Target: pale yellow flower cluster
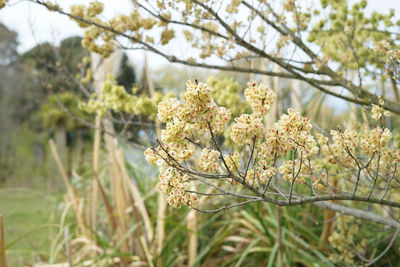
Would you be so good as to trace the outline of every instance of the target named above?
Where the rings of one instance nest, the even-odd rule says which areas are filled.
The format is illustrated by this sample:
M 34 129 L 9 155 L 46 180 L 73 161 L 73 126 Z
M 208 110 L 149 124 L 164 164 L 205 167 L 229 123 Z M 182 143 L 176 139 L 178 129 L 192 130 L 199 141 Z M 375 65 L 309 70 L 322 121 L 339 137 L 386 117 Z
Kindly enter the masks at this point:
M 261 141 L 264 129 L 263 118 L 267 113 L 270 109 L 276 97 L 274 92 L 267 89 L 266 85 L 254 83 L 249 83 L 247 87 L 244 92 L 246 100 L 251 106 L 253 113 L 251 114 L 243 114 L 239 117 L 235 119 L 235 124 L 233 124 L 230 135 L 231 139 L 238 145 L 247 144 L 252 144 L 255 137 L 259 143 Z
M 259 153 L 263 158 L 268 159 L 272 159 L 277 155 L 285 155 L 287 152 L 289 147 L 288 144 L 286 137 L 283 132 L 279 132 L 275 129 L 270 129 L 265 136 L 265 141 L 260 145 L 260 149 Z
M 236 171 L 240 170 L 240 166 L 241 166 L 240 162 L 241 158 L 239 152 L 235 151 L 232 155 L 226 155 L 225 154 L 224 159 L 229 169 L 232 173 L 238 174 L 238 172 Z
M 296 183 L 303 183 L 309 175 L 309 172 L 303 163 L 300 168 L 300 161 L 305 161 L 317 155 L 319 149 L 315 140 L 311 133 L 312 126 L 309 118 L 302 117 L 298 112 L 290 108 L 287 114 L 282 115 L 278 121 L 274 126 L 274 131 L 271 131 L 268 137 L 267 142 L 262 145 L 262 152 L 267 156 L 271 157 L 273 153 L 285 153 L 289 150 L 295 151 L 295 160 L 286 161 L 284 165 L 279 168 L 279 171 L 285 180 L 290 181 L 296 176 Z M 296 169 L 293 175 L 293 163 Z
M 260 181 L 264 183 L 269 182 L 267 181 L 277 173 L 277 169 L 270 164 L 265 160 L 260 160 L 259 159 L 258 164 L 261 170 L 261 172 L 259 176 L 260 177 Z
M 183 175 L 180 171 L 172 167 L 167 167 L 165 171 L 161 173 L 159 177 L 160 181 L 158 183 L 156 187 L 158 191 L 168 195 L 167 201 L 172 207 L 179 208 L 183 203 L 189 206 L 193 206 L 197 201 L 197 196 L 194 194 L 185 192 L 185 189 L 188 188 L 189 184 L 188 182 L 189 178 L 187 175 Z
M 255 136 L 259 138 L 261 137 L 264 129 L 264 126 L 262 122 L 262 118 L 256 115 L 252 114 L 251 115 L 247 114 L 243 114 L 239 117 L 234 119 L 236 123 L 232 127 L 231 138 L 234 142 L 238 144 L 252 144 Z
M 185 105 L 182 106 L 180 112 L 180 119 L 181 119 L 188 123 L 197 123 L 205 121 L 207 122 L 211 122 L 212 116 L 216 113 L 218 108 L 214 101 L 212 100 L 211 95 L 211 89 L 207 85 L 207 84 L 188 81 L 186 85 L 187 85 L 187 89 L 184 94 L 183 98 Z
M 174 120 L 166 124 L 166 129 L 161 130 L 161 138 L 162 142 L 167 144 L 172 143 L 179 144 L 183 143 L 185 139 L 189 134 L 192 127 L 191 125 L 179 120 L 175 118 L 174 119 Z
M 124 87 L 117 84 L 115 80 L 110 76 L 104 83 L 100 94 L 94 93 L 87 103 L 83 102 L 80 103 L 80 108 L 89 113 L 96 113 L 102 116 L 104 116 L 108 110 L 112 110 L 116 112 L 122 112 L 139 115 L 139 114 L 148 116 L 154 120 L 157 112 L 157 105 L 163 98 L 172 96 L 170 92 L 165 95 L 157 93 L 150 97 L 144 94 L 138 96 L 128 93 Z
M 208 148 L 204 148 L 202 151 L 200 156 L 197 162 L 197 165 L 200 170 L 205 172 L 208 173 L 214 173 L 218 170 L 219 166 L 217 160 L 220 155 L 219 151 L 212 150 Z
M 377 50 L 380 54 L 384 56 L 384 60 L 387 66 L 386 69 L 386 75 L 384 76 L 388 77 L 394 80 L 399 78 L 395 76 L 394 77 L 393 73 L 396 72 L 396 65 L 397 67 L 400 61 L 400 50 L 391 46 L 389 42 L 385 40 L 381 40 L 381 41 L 375 43 L 375 50 Z
M 156 23 L 157 21 L 153 18 L 146 18 L 142 17 L 138 10 L 134 10 L 129 16 L 123 15 L 119 15 L 110 20 L 111 27 L 121 32 L 130 31 L 134 32 L 139 30 L 140 29 L 150 30 Z
M 283 7 L 286 11 L 291 12 L 295 11 L 296 9 L 296 5 L 295 0 L 287 0 L 283 3 Z
M 251 184 L 255 184 L 253 183 L 258 182 L 259 184 L 260 180 L 261 172 L 262 172 L 261 168 L 252 168 L 254 169 L 249 169 L 248 171 L 245 179 L 247 183 Z M 232 184 L 237 184 L 236 182 Z
M 318 149 L 317 143 L 314 138 L 309 132 L 305 131 L 301 131 L 293 138 L 289 137 L 289 145 L 290 145 L 292 149 L 296 148 L 296 153 L 302 156 L 307 159 L 307 158 L 311 158 L 315 156 L 319 151 L 319 147 Z
M 173 157 L 175 161 L 180 163 L 188 159 L 193 155 L 195 150 L 192 144 L 184 142 L 185 143 L 175 144 L 171 143 L 168 148 L 163 148 L 159 146 L 158 148 L 154 150 L 151 148 L 146 149 L 144 153 L 147 161 L 152 165 L 156 165 L 160 168 L 164 170 L 163 168 L 169 164 L 165 162 L 169 160 L 169 156 Z
M 386 150 L 386 147 L 388 143 L 392 136 L 390 130 L 386 128 L 377 127 L 371 130 L 365 130 L 363 134 L 360 137 L 360 145 L 362 150 L 366 155 L 371 156 L 375 153 L 379 151 L 383 151 Z
M 264 184 L 268 182 L 277 172 L 276 168 L 271 166 L 262 160 L 261 160 L 255 168 L 248 170 L 245 181 L 250 184 L 258 183 L 259 184 Z
M 162 153 L 161 152 L 161 149 L 157 149 L 156 151 L 158 152 L 154 152 L 152 148 L 149 148 L 145 150 L 144 153 L 147 162 L 148 162 L 152 165 L 157 165 L 158 160 L 161 160 L 160 162 L 164 162 L 162 160 L 160 156 L 156 153 Z M 166 156 L 168 155 L 163 155 Z
M 231 117 L 231 112 L 224 107 L 220 107 L 211 99 L 210 90 L 205 84 L 188 82 L 187 86 L 188 89 L 184 96 L 184 103 L 180 104 L 177 99 L 167 99 L 160 103 L 158 115 L 161 121 L 166 122 L 170 121 L 173 118 L 180 122 L 189 124 L 192 128 L 205 133 L 209 134 L 209 125 L 214 134 L 222 132 L 225 128 Z
M 205 133 L 208 133 L 208 125 L 210 125 L 213 132 L 215 134 L 222 132 L 231 118 L 231 112 L 227 109 L 223 107 L 219 107 L 212 98 L 211 94 L 211 90 L 206 84 L 193 82 L 189 81 L 187 84 L 187 90 L 183 96 L 184 103 L 180 105 L 178 111 L 179 115 L 177 117 L 181 120 L 194 126 L 198 130 Z
M 381 54 L 385 54 L 390 48 L 390 44 L 386 40 L 382 40 L 378 42 L 375 42 L 374 47 L 374 49 L 378 51 Z
M 299 112 L 298 112 L 291 108 L 287 109 L 287 114 L 283 114 L 278 121 L 275 127 L 279 132 L 283 132 L 285 136 L 289 137 L 294 138 L 303 131 L 310 133 L 310 132 L 312 128 L 311 119 L 300 116 Z
M 177 98 L 171 98 L 165 99 L 158 104 L 158 117 L 162 122 L 166 123 L 166 129 L 161 130 L 161 140 L 164 147 L 159 146 L 156 150 L 148 149 L 144 152 L 148 162 L 159 167 L 160 173 L 160 181 L 157 188 L 161 192 L 168 195 L 168 202 L 173 206 L 178 207 L 182 204 L 193 206 L 198 198 L 193 195 L 186 192 L 189 188 L 189 182 L 182 182 L 181 178 L 177 179 L 181 182 L 173 183 L 170 182 L 169 174 L 166 176 L 165 172 L 170 168 L 174 168 L 174 173 L 179 177 L 185 176 L 181 171 L 176 168 L 176 164 L 189 159 L 194 153 L 194 140 L 189 139 L 201 133 L 205 136 L 210 136 L 210 127 L 213 134 L 222 133 L 230 119 L 231 114 L 229 110 L 223 107 L 219 107 L 214 101 L 211 96 L 211 91 L 206 84 L 188 81 L 187 86 L 187 90 L 183 97 L 183 104 Z M 220 156 L 219 152 L 204 147 L 196 164 L 199 170 L 208 173 L 214 173 L 218 171 L 219 167 L 218 160 Z
M 329 238 L 329 242 L 333 247 L 339 251 L 339 254 L 331 254 L 329 259 L 335 262 L 344 261 L 345 263 L 353 265 L 354 261 L 353 260 L 357 254 L 361 254 L 364 250 L 368 243 L 367 239 L 358 240 L 357 235 L 360 230 L 359 226 L 361 222 L 354 219 L 354 217 L 348 216 L 340 216 L 337 221 L 337 229 Z
M 179 100 L 175 98 L 167 98 L 159 103 L 158 106 L 158 111 L 157 116 L 160 121 L 166 123 L 170 122 L 173 118 L 178 112 L 178 111 L 180 104 Z
M 285 162 L 279 169 L 279 171 L 282 175 L 284 180 L 291 181 L 295 178 L 295 182 L 299 184 L 303 183 L 310 175 L 310 170 L 306 167 L 305 162 L 318 154 L 319 150 L 317 143 L 311 133 L 312 126 L 309 118 L 302 117 L 298 112 L 291 108 L 290 107 L 287 114 L 282 115 L 280 119 L 275 123 L 274 128 L 267 136 L 267 141 L 261 145 L 262 151 L 263 154 L 269 157 L 275 156 L 275 152 L 278 155 L 286 154 L 290 150 L 295 151 L 294 158 Z
M 164 45 L 168 44 L 170 40 L 174 38 L 175 36 L 175 31 L 172 29 L 170 29 L 166 27 L 163 31 L 161 35 L 161 44 Z
M 382 116 L 388 117 L 390 116 L 390 112 L 389 111 L 385 111 L 383 107 L 382 107 L 384 104 L 384 102 L 381 98 L 379 101 L 379 105 L 372 104 L 372 108 L 371 113 L 372 113 L 371 117 L 376 120 L 379 120 Z
M 226 7 L 226 11 L 229 13 L 238 13 L 238 9 L 240 5 L 243 2 L 240 0 L 231 0 L 229 4 Z
M 396 163 L 400 163 L 400 149 L 394 149 L 391 154 L 391 155 Z
M 187 144 L 172 145 L 166 153 L 163 148 L 159 147 L 154 150 L 149 148 L 144 152 L 146 159 L 150 164 L 158 166 L 160 171 L 159 180 L 156 187 L 156 190 L 168 196 L 167 201 L 171 206 L 178 208 L 183 204 L 190 206 L 196 205 L 197 197 L 195 194 L 187 193 L 186 190 L 188 190 L 190 186 L 189 181 L 189 176 L 175 168 L 170 166 L 169 157 L 173 157 L 175 160 L 180 162 L 191 157 L 194 151 L 194 148 Z
M 289 160 L 284 162 L 284 164 L 279 167 L 279 171 L 282 175 L 282 176 L 285 181 L 292 182 L 293 179 L 295 179 L 295 183 L 300 184 L 304 183 L 305 181 L 310 175 L 307 171 L 308 170 L 305 165 L 304 163 L 303 163 L 298 159 L 294 160 Z
M 102 2 L 96 1 L 89 2 L 89 5 L 87 6 L 81 4 L 77 5 L 71 5 L 70 9 L 70 13 L 81 28 L 86 28 L 82 42 L 82 46 L 89 49 L 90 51 L 101 54 L 105 57 L 107 57 L 115 50 L 115 46 L 112 40 L 112 33 L 108 32 L 101 28 L 90 24 L 95 23 L 99 25 L 106 25 L 106 23 L 97 16 L 103 12 L 104 6 Z M 101 38 L 103 42 L 102 44 L 96 44 L 95 40 Z M 86 20 L 92 23 L 85 23 Z
M 355 164 L 354 159 L 351 155 L 354 157 L 356 149 L 359 143 L 359 136 L 357 132 L 352 130 L 338 131 L 332 130 L 330 134 L 332 135 L 333 144 L 330 145 L 330 149 L 327 147 L 324 148 L 324 152 L 327 156 L 331 158 L 331 162 L 336 162 L 338 161 L 345 166 L 350 167 Z
M 326 190 L 327 188 L 324 183 L 321 182 L 324 181 L 325 181 L 327 177 L 327 176 L 326 172 L 322 172 L 319 177 L 315 175 L 312 176 L 312 180 L 314 189 L 322 191 Z M 331 183 L 330 186 L 332 186 Z
M 317 134 L 318 139 L 318 143 L 320 147 L 320 149 L 326 158 L 325 158 L 328 163 L 334 164 L 336 163 L 335 156 L 335 155 L 331 153 L 330 146 L 331 146 L 328 142 L 329 139 L 325 136 L 322 134 Z
M 276 94 L 271 90 L 270 90 L 263 84 L 258 84 L 255 82 L 253 83 L 249 83 L 247 88 L 245 89 L 244 93 L 246 100 L 251 106 L 254 115 L 261 116 L 265 116 L 271 108 L 271 107 L 274 102 L 276 98 Z
M 214 118 L 211 124 L 211 128 L 213 132 L 218 133 L 220 133 L 224 131 L 226 127 L 226 126 L 230 120 L 231 116 L 231 112 L 230 110 L 225 108 L 226 107 L 219 107 L 217 116 Z
M 353 168 L 360 164 L 366 164 L 367 169 L 370 174 L 375 173 L 378 169 L 382 173 L 394 173 L 393 163 L 400 163 L 400 151 L 389 147 L 389 142 L 392 137 L 392 134 L 388 128 L 377 127 L 371 130 L 365 130 L 360 134 L 355 131 L 345 130 L 344 132 L 340 131 L 331 131 L 333 144 L 328 143 L 328 138 L 319 134 L 319 141 L 324 158 L 321 159 L 333 167 L 339 164 L 347 168 Z M 363 163 L 362 163 L 361 158 L 365 159 Z
M 94 2 L 90 2 L 88 7 L 85 9 L 85 13 L 84 15 L 88 17 L 94 17 L 103 12 L 104 6 L 104 4 L 98 1 L 92 1 Z
M 107 58 L 116 48 L 114 41 L 116 34 L 100 26 L 109 27 L 120 33 L 130 32 L 132 39 L 141 40 L 152 43 L 154 43 L 154 38 L 148 35 L 145 35 L 145 31 L 152 29 L 157 23 L 157 20 L 152 17 L 143 17 L 138 10 L 133 11 L 130 15 L 118 15 L 107 21 L 99 17 L 103 13 L 104 5 L 98 1 L 93 1 L 86 5 L 72 5 L 70 9 L 70 13 L 81 28 L 86 28 L 82 42 L 82 46 L 93 52 L 98 53 Z M 160 37 L 160 41 L 163 45 L 168 44 L 171 39 L 175 37 L 174 30 L 168 29 L 166 25 L 163 25 L 164 29 Z

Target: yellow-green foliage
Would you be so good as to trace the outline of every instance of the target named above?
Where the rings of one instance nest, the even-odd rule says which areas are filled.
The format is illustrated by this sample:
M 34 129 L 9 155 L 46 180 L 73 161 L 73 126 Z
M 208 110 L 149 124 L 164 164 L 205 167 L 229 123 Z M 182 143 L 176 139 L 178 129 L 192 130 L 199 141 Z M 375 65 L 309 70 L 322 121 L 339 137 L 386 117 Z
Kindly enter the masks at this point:
M 319 20 L 312 29 L 308 37 L 308 42 L 314 42 L 321 46 L 322 50 L 326 56 L 335 61 L 340 62 L 349 68 L 354 69 L 372 64 L 379 68 L 383 67 L 381 58 L 376 51 L 373 50 L 373 43 L 384 40 L 393 44 L 390 31 L 381 31 L 378 27 L 383 24 L 388 28 L 395 25 L 394 14 L 394 10 L 390 10 L 386 15 L 373 12 L 369 17 L 365 11 L 367 5 L 367 1 L 363 0 L 349 7 L 347 0 L 321 0 L 321 5 L 329 14 L 329 18 L 328 22 L 325 18 Z
M 92 94 L 92 98 L 87 102 L 80 102 L 80 108 L 89 113 L 96 113 L 102 116 L 104 116 L 109 109 L 116 112 L 124 112 L 130 114 L 149 116 L 153 121 L 156 118 L 157 108 L 159 102 L 160 102 L 165 98 L 175 97 L 173 93 L 169 92 L 164 95 L 158 91 L 151 97 L 145 93 L 138 96 L 127 92 L 125 87 L 117 84 L 115 80 L 111 77 L 110 77 L 104 82 L 101 93 L 96 93 Z M 135 87 L 132 91 L 136 91 Z
M 367 245 L 368 241 L 365 239 L 360 240 L 357 235 L 360 230 L 359 224 L 360 226 L 361 221 L 357 220 L 350 216 L 340 216 L 337 221 L 336 231 L 330 236 L 329 241 L 333 247 L 337 249 L 340 252 L 331 254 L 330 259 L 335 262 L 339 262 L 343 261 L 348 264 L 354 263 L 354 259 L 357 253 L 362 253 L 363 249 Z
M 212 94 L 218 104 L 227 108 L 231 111 L 233 116 L 237 116 L 240 114 L 250 111 L 250 107 L 247 102 L 240 98 L 240 87 L 239 83 L 230 78 L 223 78 L 212 76 L 207 79 L 208 86 L 212 89 Z
M 80 109 L 78 107 L 79 99 L 74 93 L 70 92 L 63 92 L 49 95 L 47 103 L 43 104 L 40 109 L 37 115 L 38 115 L 44 128 L 55 128 L 61 125 L 65 125 L 67 131 L 73 130 L 83 126 L 81 122 L 73 117 L 75 116 L 84 120 L 88 120 L 88 114 Z
M 96 93 L 92 94 L 92 98 L 87 102 L 80 102 L 80 108 L 89 113 L 97 113 L 104 116 L 109 109 L 116 112 L 124 112 L 130 114 L 149 116 L 153 121 L 156 117 L 158 103 L 165 99 L 176 96 L 171 92 L 164 94 L 157 92 L 151 97 L 147 94 L 135 95 L 127 92 L 125 87 L 117 84 L 113 77 L 109 77 L 103 84 L 102 92 L 98 94 Z M 230 78 L 224 78 L 222 79 L 212 76 L 208 80 L 213 95 L 216 99 L 217 103 L 231 110 L 234 116 L 250 111 L 250 107 L 247 102 L 240 98 L 240 87 L 239 83 Z M 131 91 L 136 91 L 135 88 Z

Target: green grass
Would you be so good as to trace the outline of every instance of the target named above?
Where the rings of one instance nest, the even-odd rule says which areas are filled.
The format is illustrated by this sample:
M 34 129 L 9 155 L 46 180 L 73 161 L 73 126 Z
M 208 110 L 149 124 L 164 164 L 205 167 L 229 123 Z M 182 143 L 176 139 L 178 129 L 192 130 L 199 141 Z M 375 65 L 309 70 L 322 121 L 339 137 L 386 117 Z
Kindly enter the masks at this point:
M 5 231 L 6 247 L 12 245 L 7 250 L 7 262 L 9 266 L 24 266 L 28 264 L 32 264 L 46 258 L 49 253 L 52 238 L 55 234 L 57 228 L 51 226 L 52 223 L 57 222 L 54 218 L 54 214 L 56 199 L 41 192 L 24 189 L 15 189 L 7 188 L 5 189 L 0 189 L 0 214 L 4 215 Z

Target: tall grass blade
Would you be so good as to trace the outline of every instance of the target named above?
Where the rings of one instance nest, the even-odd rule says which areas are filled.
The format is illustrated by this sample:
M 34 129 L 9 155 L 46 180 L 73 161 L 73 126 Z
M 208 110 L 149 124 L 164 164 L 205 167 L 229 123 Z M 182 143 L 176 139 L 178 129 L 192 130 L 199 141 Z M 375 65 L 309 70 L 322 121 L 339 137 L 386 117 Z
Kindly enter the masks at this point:
M 122 172 L 122 176 L 131 194 L 130 194 L 134 202 L 134 206 L 138 211 L 143 221 L 146 235 L 146 238 L 147 242 L 151 242 L 153 238 L 153 230 L 149 214 L 148 214 L 144 201 L 140 192 L 136 185 L 130 178 L 125 165 L 124 155 L 122 150 L 120 150 L 117 156 L 118 163 Z
M 243 261 L 245 260 L 250 251 L 252 247 L 256 245 L 261 239 L 262 238 L 258 238 L 256 239 L 251 243 L 249 245 L 246 249 L 241 255 L 241 256 L 237 262 L 235 266 L 235 267 L 239 267 L 242 266 Z
M 100 128 L 101 126 L 101 119 L 100 115 L 96 115 L 95 125 L 96 129 L 94 134 L 93 153 L 93 176 L 92 189 L 90 199 L 89 209 L 90 211 L 88 215 L 90 220 L 88 220 L 90 228 L 94 232 L 96 232 L 97 224 L 97 218 L 96 214 L 97 208 L 97 198 L 99 185 L 97 181 L 98 181 L 99 177 L 99 156 L 100 152 L 101 134 Z
M 197 234 L 198 230 L 197 223 L 197 214 L 195 210 L 192 210 L 188 213 L 187 218 L 188 238 L 188 264 L 189 266 L 193 266 L 197 258 L 198 238 Z M 196 187 L 195 189 L 193 184 L 192 186 L 192 190 L 196 192 Z
M 273 248 L 270 254 L 268 262 L 267 267 L 271 267 L 275 265 L 272 264 L 274 263 L 278 248 L 278 243 L 276 243 L 273 247 Z
M 50 148 L 60 173 L 67 188 L 67 193 L 72 204 L 76 219 L 77 219 L 77 223 L 83 235 L 86 235 L 86 230 L 85 221 L 83 215 L 83 214 L 80 210 L 79 203 L 80 201 L 76 191 L 72 186 L 69 180 L 66 172 L 56 148 L 54 141 L 51 138 L 49 141 Z
M 152 257 L 151 256 L 147 245 L 144 236 L 140 236 L 140 242 L 143 248 L 144 252 L 146 256 L 146 258 L 150 267 L 154 267 L 154 265 L 152 261 Z

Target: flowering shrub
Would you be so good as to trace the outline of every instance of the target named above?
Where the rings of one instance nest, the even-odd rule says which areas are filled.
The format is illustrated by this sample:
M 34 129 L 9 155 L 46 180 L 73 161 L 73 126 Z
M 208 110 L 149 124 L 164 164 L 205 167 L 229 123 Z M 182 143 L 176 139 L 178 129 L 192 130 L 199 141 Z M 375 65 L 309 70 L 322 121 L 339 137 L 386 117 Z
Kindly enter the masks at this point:
M 108 110 L 112 110 L 116 112 L 121 112 L 138 115 L 139 114 L 149 116 L 153 121 L 156 117 L 158 103 L 162 101 L 165 98 L 170 98 L 174 96 L 173 94 L 169 92 L 164 95 L 158 92 L 153 96 L 151 97 L 145 94 L 137 95 L 131 94 L 127 92 L 125 87 L 117 84 L 113 77 L 110 76 L 104 83 L 100 93 L 93 93 L 88 101 L 89 102 L 80 102 L 80 108 L 89 113 L 95 113 L 104 116 Z
M 149 148 L 144 152 L 148 162 L 159 167 L 160 175 L 157 190 L 168 196 L 168 202 L 175 207 L 185 205 L 196 208 L 196 201 L 205 188 L 213 188 L 214 192 L 206 195 L 213 196 L 230 196 L 235 199 L 248 199 L 229 205 L 234 206 L 256 201 L 266 201 L 281 205 L 291 205 L 332 199 L 383 202 L 388 205 L 399 206 L 399 203 L 391 201 L 395 191 L 392 187 L 397 181 L 396 165 L 399 161 L 400 152 L 390 146 L 391 132 L 381 125 L 373 129 L 365 129 L 359 132 L 352 130 L 332 130 L 330 134 L 314 132 L 311 120 L 302 116 L 292 108 L 288 109 L 270 129 L 266 129 L 263 122 L 275 100 L 275 94 L 263 84 L 249 83 L 244 92 L 245 98 L 251 108 L 251 114 L 240 114 L 232 119 L 228 107 L 220 107 L 212 96 L 212 91 L 207 84 L 189 81 L 182 101 L 175 98 L 166 98 L 158 104 L 158 117 L 165 125 L 157 148 Z M 390 114 L 382 108 L 383 101 L 372 107 L 372 118 L 379 120 Z M 234 149 L 220 145 L 225 137 L 235 144 Z M 230 135 L 223 134 L 229 128 Z
M 330 255 L 330 260 L 337 262 L 343 261 L 347 264 L 354 264 L 354 259 L 357 254 L 362 254 L 363 250 L 368 246 L 368 242 L 364 237 L 361 241 L 357 239 L 357 234 L 360 230 L 360 226 L 362 222 L 353 218 L 349 216 L 340 216 L 337 221 L 337 230 L 329 237 L 329 241 L 333 247 L 337 249 L 339 253 L 337 254 L 335 253 Z

